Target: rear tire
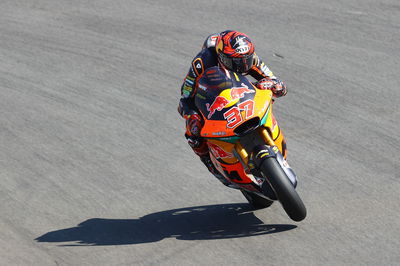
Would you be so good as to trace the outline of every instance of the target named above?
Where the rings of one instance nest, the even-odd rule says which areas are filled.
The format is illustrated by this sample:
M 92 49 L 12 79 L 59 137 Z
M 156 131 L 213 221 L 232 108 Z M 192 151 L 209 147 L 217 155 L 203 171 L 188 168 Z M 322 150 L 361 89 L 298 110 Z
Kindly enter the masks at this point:
M 306 209 L 304 204 L 295 189 L 293 185 L 275 158 L 271 157 L 262 161 L 259 167 L 268 180 L 274 190 L 277 197 L 279 201 L 290 218 L 295 221 L 299 221 L 303 220 L 306 216 Z
M 249 203 L 254 209 L 261 209 L 266 208 L 272 205 L 273 201 L 262 197 L 254 193 L 243 190 L 241 190 L 242 193 Z

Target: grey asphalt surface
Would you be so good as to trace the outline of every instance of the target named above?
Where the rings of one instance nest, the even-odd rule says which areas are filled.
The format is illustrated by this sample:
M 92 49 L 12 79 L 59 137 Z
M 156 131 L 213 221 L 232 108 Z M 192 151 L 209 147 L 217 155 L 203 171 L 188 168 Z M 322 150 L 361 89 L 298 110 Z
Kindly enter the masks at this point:
M 0 5 L 0 265 L 400 265 L 400 155 L 400 104 L 399 76 L 400 46 L 400 4 L 397 0 L 303 1 L 207 1 L 86 1 L 27 1 L 1 0 Z M 208 35 L 226 29 L 236 29 L 247 33 L 256 44 L 256 50 L 275 74 L 288 84 L 289 93 L 275 102 L 275 114 L 286 136 L 289 152 L 288 159 L 299 178 L 298 190 L 308 209 L 308 217 L 300 223 L 292 222 L 276 202 L 270 209 L 251 211 L 239 191 L 226 188 L 210 175 L 188 146 L 183 136 L 184 123 L 176 111 L 180 86 L 191 61 Z

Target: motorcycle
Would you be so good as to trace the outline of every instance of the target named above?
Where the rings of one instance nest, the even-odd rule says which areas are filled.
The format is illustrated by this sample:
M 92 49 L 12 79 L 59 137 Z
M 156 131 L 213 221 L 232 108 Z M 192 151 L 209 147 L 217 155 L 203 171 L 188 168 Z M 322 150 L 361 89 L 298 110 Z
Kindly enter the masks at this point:
M 215 167 L 230 183 L 230 187 L 239 189 L 251 205 L 255 208 L 267 208 L 275 201 L 279 201 L 290 218 L 295 221 L 302 221 L 306 216 L 306 209 L 304 204 L 295 189 L 297 185 L 297 176 L 289 165 L 286 160 L 287 155 L 286 144 L 283 134 L 272 112 L 273 96 L 271 90 L 258 88 L 244 76 L 218 67 L 211 67 L 199 78 L 195 98 L 195 104 L 202 116 L 204 121 L 200 134 L 207 142 L 211 160 Z

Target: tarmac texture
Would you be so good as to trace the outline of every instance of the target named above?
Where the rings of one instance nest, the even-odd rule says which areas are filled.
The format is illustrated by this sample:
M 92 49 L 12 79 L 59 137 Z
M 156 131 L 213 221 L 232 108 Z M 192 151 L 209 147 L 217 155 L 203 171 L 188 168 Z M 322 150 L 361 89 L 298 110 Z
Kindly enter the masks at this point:
M 4 0 L 0 2 L 0 265 L 400 265 L 400 122 L 400 2 L 394 0 L 306 1 L 198 1 L 80 0 L 64 1 L 44 0 L 26 1 Z M 287 140 L 289 162 L 299 177 L 298 191 L 308 209 L 308 218 L 298 223 L 291 221 L 277 202 L 267 209 L 252 211 L 239 191 L 226 188 L 211 176 L 187 144 L 183 135 L 184 121 L 177 112 L 181 84 L 191 62 L 208 34 L 233 29 L 247 33 L 255 43 L 257 53 L 288 87 L 288 95 L 275 101 L 274 112 Z

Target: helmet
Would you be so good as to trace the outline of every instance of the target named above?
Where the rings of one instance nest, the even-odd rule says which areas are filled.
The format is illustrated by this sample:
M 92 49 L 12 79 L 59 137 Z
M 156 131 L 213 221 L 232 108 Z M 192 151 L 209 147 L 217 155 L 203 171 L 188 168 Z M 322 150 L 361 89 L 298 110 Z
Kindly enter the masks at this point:
M 228 30 L 221 33 L 218 37 L 216 43 L 216 52 L 220 63 L 229 70 L 240 73 L 246 73 L 249 71 L 253 64 L 254 46 L 250 39 L 247 35 L 240 32 Z

